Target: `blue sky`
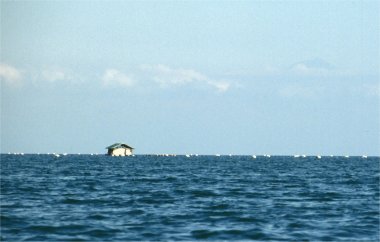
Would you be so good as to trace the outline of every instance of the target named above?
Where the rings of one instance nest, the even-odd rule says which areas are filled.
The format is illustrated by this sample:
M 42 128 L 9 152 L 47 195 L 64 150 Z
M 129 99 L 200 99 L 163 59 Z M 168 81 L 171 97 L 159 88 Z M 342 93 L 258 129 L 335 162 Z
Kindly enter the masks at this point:
M 379 10 L 380 1 L 130 1 L 1 1 L 1 152 L 34 152 L 105 153 L 104 147 L 118 141 L 125 142 L 136 148 L 136 153 L 261 154 L 319 154 L 380 155 Z

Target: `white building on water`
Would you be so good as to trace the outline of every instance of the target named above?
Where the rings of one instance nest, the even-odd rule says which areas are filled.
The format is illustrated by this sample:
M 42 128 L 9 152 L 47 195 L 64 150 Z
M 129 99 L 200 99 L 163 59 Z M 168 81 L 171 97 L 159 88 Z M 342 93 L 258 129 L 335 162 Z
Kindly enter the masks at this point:
M 108 149 L 107 155 L 114 156 L 127 156 L 132 155 L 133 151 L 134 148 L 126 144 L 120 143 L 116 143 L 110 146 L 106 147 L 106 149 Z

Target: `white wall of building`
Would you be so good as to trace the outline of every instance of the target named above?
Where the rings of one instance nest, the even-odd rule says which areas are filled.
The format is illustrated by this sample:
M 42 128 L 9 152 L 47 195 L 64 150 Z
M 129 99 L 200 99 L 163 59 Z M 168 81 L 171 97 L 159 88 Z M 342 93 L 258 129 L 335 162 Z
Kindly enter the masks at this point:
M 116 148 L 118 149 L 114 149 L 112 153 L 112 156 L 119 156 L 132 155 L 132 150 L 127 148 Z

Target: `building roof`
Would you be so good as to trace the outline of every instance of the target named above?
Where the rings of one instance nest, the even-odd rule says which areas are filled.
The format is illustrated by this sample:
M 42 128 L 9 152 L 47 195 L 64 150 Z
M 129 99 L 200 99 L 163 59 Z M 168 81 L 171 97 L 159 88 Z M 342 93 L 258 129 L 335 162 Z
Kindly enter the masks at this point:
M 106 149 L 111 149 L 124 148 L 135 149 L 130 146 L 126 144 L 122 143 L 116 143 L 110 146 L 106 147 Z

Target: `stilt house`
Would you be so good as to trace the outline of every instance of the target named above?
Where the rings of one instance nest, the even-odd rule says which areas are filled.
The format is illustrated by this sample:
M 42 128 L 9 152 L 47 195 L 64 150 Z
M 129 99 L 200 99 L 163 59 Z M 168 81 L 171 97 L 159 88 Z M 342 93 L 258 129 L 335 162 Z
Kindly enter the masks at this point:
M 126 144 L 120 143 L 116 143 L 114 144 L 105 148 L 109 150 L 108 151 L 107 154 L 111 156 L 127 156 L 132 155 L 133 151 L 134 148 Z

